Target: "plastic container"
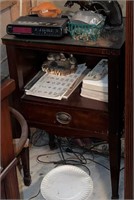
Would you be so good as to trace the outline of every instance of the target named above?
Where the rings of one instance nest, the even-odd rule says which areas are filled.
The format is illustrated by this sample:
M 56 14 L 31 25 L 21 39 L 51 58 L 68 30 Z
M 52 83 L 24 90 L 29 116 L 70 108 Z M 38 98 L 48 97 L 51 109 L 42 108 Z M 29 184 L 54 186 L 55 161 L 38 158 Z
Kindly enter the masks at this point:
M 80 40 L 89 41 L 87 40 L 96 41 L 100 36 L 104 26 L 104 22 L 101 23 L 97 25 L 91 24 L 92 25 L 88 24 L 75 22 L 69 22 L 68 25 L 68 31 L 73 39 L 78 40 Z

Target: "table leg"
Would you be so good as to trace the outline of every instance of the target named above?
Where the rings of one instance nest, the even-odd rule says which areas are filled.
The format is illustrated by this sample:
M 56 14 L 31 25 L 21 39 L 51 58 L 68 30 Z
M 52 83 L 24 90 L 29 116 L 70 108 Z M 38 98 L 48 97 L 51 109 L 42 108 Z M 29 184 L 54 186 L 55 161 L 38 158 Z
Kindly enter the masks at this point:
M 110 164 L 111 179 L 112 195 L 112 199 L 118 199 L 119 197 L 118 191 L 119 187 L 119 182 L 120 168 L 121 152 L 121 141 L 119 137 L 117 136 L 112 136 L 114 137 L 110 138 L 109 143 L 109 148 Z

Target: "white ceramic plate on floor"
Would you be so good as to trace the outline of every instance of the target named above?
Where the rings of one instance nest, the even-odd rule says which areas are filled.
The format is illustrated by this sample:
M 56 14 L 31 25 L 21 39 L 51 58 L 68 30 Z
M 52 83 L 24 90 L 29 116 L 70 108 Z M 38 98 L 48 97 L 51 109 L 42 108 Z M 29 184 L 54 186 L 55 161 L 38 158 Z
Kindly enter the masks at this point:
M 81 169 L 75 166 L 69 165 L 64 165 L 55 168 L 48 173 L 43 179 L 41 183 L 41 193 L 43 197 L 47 200 L 88 200 L 93 190 L 93 182 L 90 176 L 85 172 Z

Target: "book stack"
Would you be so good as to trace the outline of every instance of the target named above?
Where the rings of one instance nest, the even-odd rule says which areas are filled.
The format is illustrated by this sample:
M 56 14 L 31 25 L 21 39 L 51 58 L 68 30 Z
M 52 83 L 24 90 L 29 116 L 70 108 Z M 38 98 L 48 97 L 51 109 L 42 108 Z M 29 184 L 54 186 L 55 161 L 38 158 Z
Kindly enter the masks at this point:
M 104 69 L 104 65 L 102 65 L 106 59 L 102 59 L 95 67 L 97 67 L 92 69 L 84 78 L 82 82 L 81 92 L 80 95 L 84 97 L 100 101 L 107 102 L 108 102 L 108 69 L 107 71 L 108 66 L 106 62 L 105 65 L 105 71 Z M 101 69 L 100 67 L 101 64 Z M 99 65 L 99 69 L 98 67 Z M 94 76 L 91 76 L 92 75 Z M 98 77 L 100 78 L 97 78 Z

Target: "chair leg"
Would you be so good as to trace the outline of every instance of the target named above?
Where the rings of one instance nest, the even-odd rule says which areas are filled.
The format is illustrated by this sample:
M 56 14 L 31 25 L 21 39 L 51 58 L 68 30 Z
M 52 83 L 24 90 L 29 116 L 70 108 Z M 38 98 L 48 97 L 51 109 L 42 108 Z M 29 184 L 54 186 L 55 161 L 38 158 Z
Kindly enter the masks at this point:
M 23 181 L 24 179 L 24 183 L 27 187 L 28 186 L 31 184 L 30 166 L 29 161 L 29 147 L 25 147 L 27 148 L 23 148 L 22 152 L 20 154 L 20 158 L 22 163 L 22 167 L 24 176 Z

